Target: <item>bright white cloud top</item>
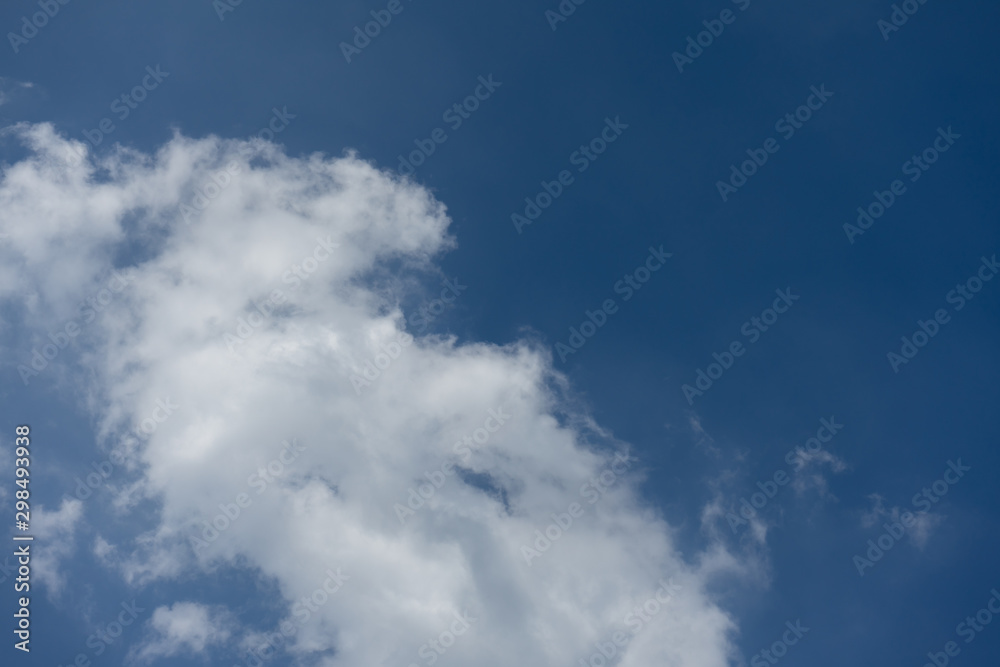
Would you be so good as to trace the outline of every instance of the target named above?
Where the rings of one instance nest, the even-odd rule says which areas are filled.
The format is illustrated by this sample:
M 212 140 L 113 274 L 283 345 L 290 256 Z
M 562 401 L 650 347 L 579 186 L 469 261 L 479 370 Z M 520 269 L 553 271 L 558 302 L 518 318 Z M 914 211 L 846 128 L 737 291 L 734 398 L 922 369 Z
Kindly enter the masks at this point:
M 669 526 L 636 495 L 641 462 L 561 398 L 564 384 L 544 351 L 527 341 L 502 347 L 433 337 L 410 339 L 398 302 L 414 283 L 400 276 L 434 273 L 434 259 L 453 246 L 445 208 L 424 189 L 352 156 L 291 158 L 273 144 L 175 137 L 152 157 L 123 149 L 105 158 L 71 159 L 84 146 L 61 138 L 47 124 L 7 130 L 29 149 L 26 157 L 4 170 L 0 191 L 0 296 L 29 319 L 37 336 L 19 352 L 24 365 L 71 321 L 79 325 L 72 346 L 27 382 L 59 381 L 81 391 L 101 426 L 98 439 L 125 461 L 116 511 L 130 511 L 141 498 L 156 501 L 157 524 L 123 542 L 102 534 L 94 550 L 133 587 L 224 566 L 248 565 L 280 585 L 284 622 L 272 629 L 247 628 L 234 613 L 208 609 L 198 600 L 158 600 L 146 645 L 132 652 L 140 660 L 217 645 L 232 646 L 234 665 L 276 629 L 289 631 L 284 650 L 338 666 L 409 665 L 592 665 L 722 667 L 732 655 L 733 622 L 707 591 L 712 579 L 739 566 L 720 546 L 686 561 L 678 554 Z M 86 502 L 82 513 L 102 511 L 102 503 Z M 89 322 L 79 303 L 95 310 Z

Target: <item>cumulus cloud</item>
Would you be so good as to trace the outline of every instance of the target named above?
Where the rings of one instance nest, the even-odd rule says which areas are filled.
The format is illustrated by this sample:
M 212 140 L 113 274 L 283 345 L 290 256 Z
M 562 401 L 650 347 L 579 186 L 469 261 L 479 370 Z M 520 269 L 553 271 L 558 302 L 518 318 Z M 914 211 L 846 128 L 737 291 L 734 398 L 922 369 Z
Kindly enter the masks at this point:
M 233 622 L 230 614 L 225 608 L 212 607 L 192 602 L 178 602 L 170 606 L 162 606 L 155 609 L 148 624 L 148 636 L 131 649 L 126 660 L 126 664 L 149 664 L 158 659 L 181 655 L 200 655 L 210 646 L 223 644 L 230 638 Z
M 574 664 L 627 625 L 628 616 L 670 578 L 681 587 L 667 609 L 642 624 L 620 659 L 623 667 L 653 664 L 718 667 L 728 664 L 735 623 L 707 591 L 717 576 L 739 570 L 740 563 L 718 545 L 691 560 L 681 557 L 669 526 L 637 496 L 640 467 L 625 446 L 574 409 L 546 351 L 525 340 L 502 346 L 431 336 L 411 339 L 403 317 L 409 284 L 436 273 L 435 260 L 454 245 L 445 208 L 420 186 L 377 169 L 354 155 L 289 157 L 270 143 L 175 137 L 152 156 L 123 149 L 81 161 L 71 157 L 86 147 L 67 141 L 46 124 L 10 129 L 30 150 L 30 156 L 7 169 L 0 183 L 0 232 L 10 236 L 0 250 L 0 297 L 19 308 L 37 336 L 80 315 L 81 302 L 101 293 L 117 270 L 129 286 L 103 300 L 88 327 L 57 360 L 96 417 L 101 443 L 120 442 L 164 396 L 185 406 L 125 451 L 131 491 L 156 505 L 155 525 L 132 537 L 102 535 L 93 552 L 135 586 L 246 563 L 280 589 L 288 651 L 325 665 L 423 665 L 432 650 L 439 665 Z M 221 633 L 200 636 L 188 622 L 205 609 L 185 602 L 163 610 L 153 626 L 163 640 L 182 635 L 186 647 L 226 640 Z M 337 567 L 350 579 L 320 605 L 314 597 Z M 434 643 L 465 615 L 477 620 L 440 653 Z M 272 628 L 246 626 L 230 630 L 234 648 Z M 144 649 L 150 657 L 165 650 L 156 638 Z

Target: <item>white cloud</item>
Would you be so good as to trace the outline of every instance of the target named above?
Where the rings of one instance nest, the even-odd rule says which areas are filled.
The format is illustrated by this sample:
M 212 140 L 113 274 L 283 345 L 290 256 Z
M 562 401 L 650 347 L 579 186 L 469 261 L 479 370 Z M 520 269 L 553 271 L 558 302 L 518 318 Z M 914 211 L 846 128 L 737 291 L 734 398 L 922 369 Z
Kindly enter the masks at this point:
M 32 548 L 32 575 L 47 588 L 50 597 L 57 597 L 62 593 L 67 581 L 67 575 L 63 567 L 63 561 L 71 555 L 75 548 L 75 535 L 83 514 L 81 500 L 63 500 L 57 511 L 49 511 L 41 506 L 34 508 L 31 515 L 31 534 L 35 539 L 33 544 L 38 545 Z
M 0 106 L 9 103 L 11 99 L 23 90 L 31 89 L 35 86 L 30 82 L 22 82 L 6 77 L 0 76 Z
M 745 478 L 745 463 L 752 458 L 751 450 L 745 448 L 732 451 L 726 456 L 734 464 L 718 472 L 708 483 L 714 493 L 713 499 L 703 507 L 700 517 L 702 533 L 719 542 L 735 535 L 742 551 L 743 569 L 748 574 L 753 573 L 757 583 L 763 586 L 769 584 L 767 538 L 772 528 L 783 525 L 786 514 L 795 506 L 797 511 L 815 512 L 838 499 L 830 492 L 826 475 L 827 471 L 837 474 L 849 468 L 845 461 L 822 447 L 819 439 L 810 439 L 805 447 L 789 449 L 782 458 L 783 464 L 760 478 L 752 487 Z M 690 421 L 691 430 L 713 449 L 712 441 L 697 416 L 691 414 Z M 785 485 L 794 490 L 794 497 L 785 497 Z M 806 495 L 815 490 L 816 498 L 812 500 Z M 817 447 L 807 445 L 814 440 Z
M 698 439 L 696 445 L 705 449 L 706 453 L 717 459 L 721 456 L 721 449 L 714 445 L 714 440 L 703 427 L 700 417 L 692 412 L 688 416 L 688 420 L 689 427 L 692 432 Z
M 908 536 L 918 549 L 923 549 L 926 545 L 932 532 L 945 519 L 944 515 L 923 510 L 906 512 L 896 505 L 890 510 L 885 509 L 884 498 L 879 494 L 872 494 L 868 496 L 872 504 L 871 509 L 861 514 L 861 527 L 868 528 L 883 522 L 899 522 L 903 513 L 913 514 L 913 524 L 905 528 Z
M 433 259 L 452 246 L 445 209 L 422 188 L 379 171 L 354 156 L 289 158 L 270 144 L 176 137 L 152 157 L 121 150 L 94 164 L 68 165 L 72 147 L 46 126 L 21 126 L 18 131 L 34 153 L 10 168 L 0 183 L 0 232 L 11 236 L 0 250 L 0 297 L 18 302 L 29 287 L 38 294 L 31 321 L 60 323 L 109 276 L 111 260 L 125 247 L 140 248 L 121 268 L 131 283 L 94 322 L 92 340 L 57 361 L 81 360 L 81 380 L 106 442 L 135 427 L 158 397 L 170 396 L 185 406 L 128 455 L 140 480 L 130 488 L 159 504 L 158 523 L 128 543 L 97 542 L 95 552 L 134 585 L 241 562 L 278 582 L 292 624 L 300 601 L 320 588 L 329 569 L 341 568 L 351 579 L 297 630 L 290 651 L 324 656 L 322 664 L 355 666 L 421 662 L 419 648 L 448 629 L 455 613 L 469 612 L 479 620 L 437 664 L 526 665 L 572 664 L 622 627 L 625 616 L 671 576 L 684 590 L 632 643 L 620 663 L 623 667 L 661 663 L 708 667 L 728 665 L 734 623 L 706 590 L 717 575 L 738 571 L 741 564 L 717 545 L 688 563 L 679 553 L 668 525 L 636 496 L 637 475 L 625 474 L 591 505 L 580 487 L 609 467 L 615 442 L 580 415 L 560 423 L 567 406 L 555 389 L 565 384 L 544 351 L 530 343 L 458 345 L 453 339 L 425 338 L 397 351 L 392 346 L 406 326 L 400 308 L 381 305 L 401 298 L 404 276 L 435 271 Z M 447 461 L 458 461 L 471 476 L 447 478 L 421 511 L 401 525 L 393 508 Z M 232 160 L 242 172 L 188 225 L 178 208 Z M 541 556 L 527 565 L 520 550 L 575 501 L 585 510 Z M 231 354 L 224 339 L 277 288 L 287 299 Z M 452 446 L 482 426 L 489 410 L 502 408 L 511 418 L 485 442 L 456 457 Z M 290 266 L 304 267 L 319 238 L 340 245 L 307 279 L 289 280 Z M 190 539 L 202 521 L 216 521 L 222 533 L 196 555 Z M 282 458 L 282 442 L 295 438 L 306 450 L 268 473 L 269 463 Z M 384 367 L 359 394 L 351 380 L 370 361 Z M 174 629 L 175 606 L 161 623 L 164 637 Z
M 815 489 L 821 499 L 825 500 L 836 501 L 836 497 L 830 492 L 827 478 L 822 471 L 825 466 L 834 473 L 840 473 L 847 469 L 847 464 L 841 459 L 826 449 L 811 451 L 804 449 L 799 449 L 794 460 L 792 485 L 798 495 L 801 496 L 811 489 Z
M 147 625 L 149 630 L 148 636 L 130 651 L 126 663 L 148 664 L 158 659 L 187 654 L 201 655 L 208 647 L 225 643 L 231 637 L 231 630 L 234 624 L 230 613 L 223 608 L 214 608 L 191 602 L 178 602 L 170 606 L 162 606 L 155 609 Z

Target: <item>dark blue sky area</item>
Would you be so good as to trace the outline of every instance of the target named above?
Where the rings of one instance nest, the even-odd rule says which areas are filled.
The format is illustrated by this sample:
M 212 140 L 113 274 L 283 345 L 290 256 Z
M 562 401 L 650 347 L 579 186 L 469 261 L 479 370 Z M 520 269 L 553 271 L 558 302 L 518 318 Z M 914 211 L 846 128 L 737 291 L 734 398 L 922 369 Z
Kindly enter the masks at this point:
M 115 142 L 153 151 L 173 133 L 245 138 L 267 126 L 275 108 L 291 116 L 277 139 L 293 155 L 350 150 L 388 170 L 421 145 L 435 148 L 413 175 L 448 206 L 459 248 L 442 258 L 443 271 L 469 288 L 432 329 L 502 344 L 528 334 L 547 346 L 602 424 L 633 445 L 647 473 L 647 498 L 674 523 L 692 554 L 706 543 L 699 514 L 718 492 L 727 512 L 786 464 L 784 454 L 814 435 L 823 417 L 845 425 L 828 447 L 848 467 L 837 475 L 824 467 L 828 495 L 786 487 L 760 512 L 768 519 L 769 587 L 721 587 L 718 594 L 741 625 L 739 644 L 748 661 L 798 619 L 811 629 L 781 662 L 816 666 L 852 664 L 920 665 L 952 639 L 962 646 L 955 665 L 992 667 L 1000 653 L 1000 627 L 988 626 L 969 645 L 956 636 L 956 624 L 983 607 L 1000 582 L 997 378 L 1000 280 L 984 282 L 971 299 L 948 297 L 1000 251 L 996 64 L 1000 59 L 1000 11 L 994 3 L 927 1 L 886 40 L 876 23 L 894 12 L 890 2 L 803 3 L 756 0 L 665 3 L 586 1 L 553 30 L 545 16 L 558 2 L 457 3 L 401 0 L 401 10 L 348 64 L 340 45 L 388 2 L 243 2 L 221 20 L 211 2 L 149 3 L 74 0 L 14 53 L 7 38 L 0 47 L 0 75 L 34 87 L 10 88 L 1 121 L 48 121 L 80 141 L 107 117 L 116 127 L 96 150 Z M 933 507 L 942 517 L 922 549 L 905 539 L 862 577 L 851 560 L 884 530 L 861 525 L 873 492 L 903 511 L 957 459 L 973 468 Z M 737 340 L 746 351 L 691 405 L 681 390 Z M 609 298 L 617 309 L 587 342 L 562 362 L 554 348 Z M 896 373 L 887 358 L 941 308 L 950 318 Z M 520 234 L 510 219 L 566 170 L 573 179 Z M 844 229 L 899 179 L 906 190 L 852 243 Z M 725 10 L 732 21 L 680 73 L 673 57 Z M 651 247 L 673 254 L 628 300 L 614 286 L 645 263 Z M 787 289 L 800 298 L 754 341 L 741 330 Z M 143 83 L 149 66 L 167 74 L 123 120 L 110 104 Z M 717 184 L 755 155 L 763 162 L 724 202 Z M 36 3 L 14 0 L 0 7 L 0 29 L 14 32 Z M 926 170 L 903 165 L 936 144 L 940 129 L 952 139 Z M 52 405 L 20 394 L 10 412 L 51 416 Z M 582 152 L 609 124 L 619 118 L 615 139 L 590 160 Z M 808 120 L 775 124 L 812 100 Z M 731 536 L 733 548 L 750 547 L 745 531 Z M 468 119 L 447 111 L 465 100 Z M 108 614 L 125 593 L 110 592 Z M 479 77 L 498 83 L 488 94 Z

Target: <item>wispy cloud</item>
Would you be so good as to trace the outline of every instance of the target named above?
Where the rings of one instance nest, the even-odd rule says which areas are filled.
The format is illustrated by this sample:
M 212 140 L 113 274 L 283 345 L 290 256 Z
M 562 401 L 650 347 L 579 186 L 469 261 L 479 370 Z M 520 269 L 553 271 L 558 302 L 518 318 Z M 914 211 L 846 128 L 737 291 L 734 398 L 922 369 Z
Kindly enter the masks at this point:
M 22 82 L 6 77 L 0 76 L 0 107 L 16 98 L 23 92 L 34 88 L 34 84 L 30 82 Z

